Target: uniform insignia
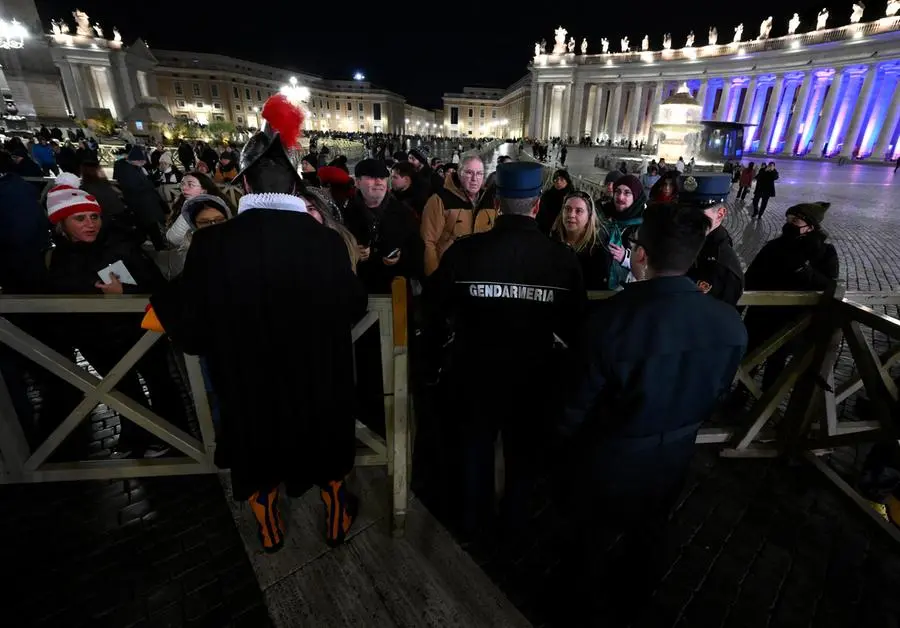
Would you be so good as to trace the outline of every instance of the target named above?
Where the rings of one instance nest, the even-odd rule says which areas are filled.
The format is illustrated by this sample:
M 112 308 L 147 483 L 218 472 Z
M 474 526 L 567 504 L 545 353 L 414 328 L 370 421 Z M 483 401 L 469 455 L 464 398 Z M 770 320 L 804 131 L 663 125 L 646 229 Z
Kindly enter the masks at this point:
M 698 187 L 698 183 L 696 179 L 692 176 L 688 176 L 684 181 L 683 186 L 684 190 L 688 192 L 692 192 L 696 191 Z
M 699 280 L 701 281 L 697 281 L 697 285 L 699 290 L 704 293 L 708 293 L 711 289 L 711 284 L 705 281 Z

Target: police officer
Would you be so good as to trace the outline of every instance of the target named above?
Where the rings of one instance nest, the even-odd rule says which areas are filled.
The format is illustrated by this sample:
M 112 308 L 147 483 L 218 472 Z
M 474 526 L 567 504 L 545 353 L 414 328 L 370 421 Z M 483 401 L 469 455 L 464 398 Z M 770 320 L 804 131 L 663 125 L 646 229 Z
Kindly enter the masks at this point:
M 695 281 L 700 290 L 720 300 L 735 306 L 743 293 L 744 275 L 739 259 L 733 248 L 732 240 L 723 223 L 727 212 L 725 201 L 730 191 L 731 181 L 729 176 L 721 174 L 694 174 L 678 176 L 678 203 L 702 210 L 711 222 L 711 229 L 707 235 L 704 245 L 687 276 Z
M 541 164 L 514 162 L 498 165 L 496 180 L 498 217 L 493 230 L 459 239 L 445 254 L 433 278 L 441 307 L 453 323 L 454 337 L 446 383 L 458 438 L 455 444 L 456 472 L 461 485 L 461 531 L 465 539 L 478 540 L 492 529 L 494 486 L 494 446 L 498 432 L 502 435 L 505 469 L 505 489 L 501 507 L 501 521 L 507 531 L 524 523 L 526 500 L 543 442 L 550 429 L 548 410 L 559 387 L 552 380 L 559 345 L 554 334 L 565 343 L 578 327 L 587 303 L 579 262 L 571 249 L 543 235 L 536 224 L 541 188 Z

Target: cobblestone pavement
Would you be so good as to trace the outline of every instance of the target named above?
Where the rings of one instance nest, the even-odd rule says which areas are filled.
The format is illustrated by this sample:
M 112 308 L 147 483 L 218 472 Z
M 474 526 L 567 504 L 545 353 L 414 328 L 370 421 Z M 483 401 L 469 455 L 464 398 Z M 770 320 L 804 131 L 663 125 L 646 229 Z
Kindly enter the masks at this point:
M 4 582 L 3 615 L 10 626 L 42 628 L 149 628 L 153 627 L 264 628 L 270 625 L 263 597 L 224 498 L 220 484 L 214 475 L 115 481 L 100 481 L 0 486 L 0 535 L 4 539 L 1 553 L 8 576 Z
M 900 618 L 900 598 L 895 594 L 900 582 L 900 549 L 808 466 L 788 466 L 784 461 L 719 459 L 708 448 L 697 455 L 692 475 L 667 530 L 666 563 L 670 566 L 645 608 L 630 609 L 633 628 L 740 628 L 816 626 L 821 627 L 896 626 Z M 547 597 L 567 535 L 554 510 L 543 505 L 535 508 L 528 539 L 508 562 L 489 558 L 481 564 L 509 598 L 537 626 L 553 626 L 562 600 Z

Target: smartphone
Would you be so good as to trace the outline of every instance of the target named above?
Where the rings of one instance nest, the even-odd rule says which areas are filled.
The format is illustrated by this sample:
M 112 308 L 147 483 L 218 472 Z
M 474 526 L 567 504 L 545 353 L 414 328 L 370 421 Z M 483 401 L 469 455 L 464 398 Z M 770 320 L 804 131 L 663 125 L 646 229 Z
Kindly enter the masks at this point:
M 398 257 L 402 249 L 398 248 L 393 249 L 388 255 L 385 256 L 386 259 L 392 259 Z

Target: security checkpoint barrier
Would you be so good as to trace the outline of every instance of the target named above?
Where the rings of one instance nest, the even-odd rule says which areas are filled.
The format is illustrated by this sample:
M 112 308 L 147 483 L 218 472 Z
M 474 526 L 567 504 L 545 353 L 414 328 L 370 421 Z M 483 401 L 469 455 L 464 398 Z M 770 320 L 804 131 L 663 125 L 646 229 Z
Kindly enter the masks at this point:
M 136 295 L 92 296 L 25 296 L 0 294 L 0 343 L 77 388 L 85 397 L 34 451 L 30 450 L 5 383 L 0 374 L 0 484 L 61 481 L 119 479 L 142 477 L 214 473 L 219 471 L 214 464 L 215 434 L 198 356 L 183 355 L 188 385 L 202 440 L 177 428 L 164 418 L 114 389 L 121 379 L 163 335 L 148 330 L 103 378 L 97 377 L 11 323 L 7 315 L 48 314 L 144 314 L 149 297 Z M 392 483 L 391 504 L 393 532 L 398 536 L 403 534 L 408 503 L 409 465 L 410 452 L 407 337 L 406 332 L 406 280 L 399 278 L 392 284 L 392 295 L 370 296 L 367 315 L 351 330 L 354 344 L 372 325 L 380 325 L 381 369 L 387 437 L 383 439 L 357 420 L 356 438 L 364 446 L 357 449 L 356 466 L 385 466 Z M 120 415 L 121 420 L 130 420 L 170 446 L 183 456 L 152 459 L 89 460 L 70 462 L 47 462 L 48 458 L 91 412 L 97 404 L 105 404 Z

